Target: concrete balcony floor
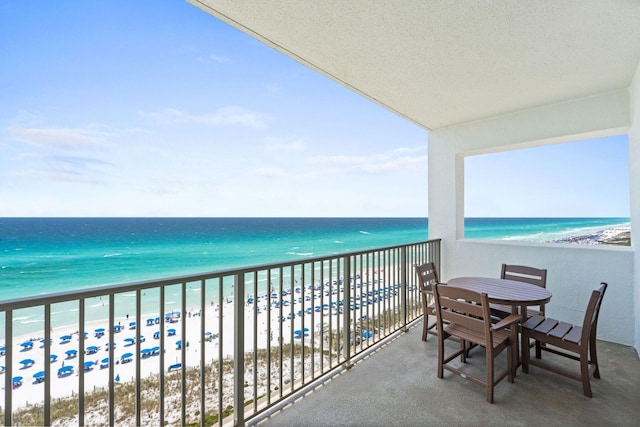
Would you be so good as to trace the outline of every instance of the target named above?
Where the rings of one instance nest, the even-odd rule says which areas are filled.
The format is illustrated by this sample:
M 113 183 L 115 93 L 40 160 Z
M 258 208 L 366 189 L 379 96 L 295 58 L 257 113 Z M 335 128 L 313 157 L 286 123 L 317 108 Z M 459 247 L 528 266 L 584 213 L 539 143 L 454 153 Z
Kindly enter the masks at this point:
M 283 403 L 249 424 L 264 426 L 403 426 L 514 425 L 577 426 L 594 425 L 637 426 L 640 422 L 640 362 L 634 348 L 602 341 L 597 342 L 601 379 L 592 379 L 593 399 L 583 396 L 582 384 L 531 365 L 529 374 L 525 374 L 519 369 L 514 383 L 509 383 L 506 378 L 496 385 L 494 392 L 494 404 L 486 404 L 484 388 L 445 370 L 445 379 L 437 379 L 437 337 L 430 335 L 428 343 L 421 341 L 422 324 L 420 319 L 408 330 L 356 362 L 350 370 L 345 369 L 327 379 L 322 383 Z M 484 375 L 484 360 L 483 349 L 475 349 L 465 368 L 473 369 L 476 374 Z M 545 352 L 542 358 L 577 368 L 576 362 Z M 496 368 L 500 369 L 505 366 L 506 351 L 498 356 Z M 449 349 L 455 348 L 456 343 L 451 343 Z

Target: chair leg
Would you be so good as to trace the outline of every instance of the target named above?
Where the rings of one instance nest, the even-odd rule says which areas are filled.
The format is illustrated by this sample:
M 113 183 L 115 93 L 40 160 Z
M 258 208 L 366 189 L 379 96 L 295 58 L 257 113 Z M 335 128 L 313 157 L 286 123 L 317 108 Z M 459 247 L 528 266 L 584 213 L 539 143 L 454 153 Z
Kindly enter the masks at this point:
M 441 379 L 443 378 L 443 374 L 444 346 L 444 339 L 443 337 L 444 333 L 439 333 L 437 338 L 438 344 L 438 360 L 437 377 Z
M 487 374 L 486 383 L 486 397 L 488 403 L 493 403 L 494 387 L 494 371 L 493 373 L 494 365 L 494 360 L 492 352 L 487 348 L 486 355 L 486 370 Z
M 529 366 L 530 352 L 530 347 L 527 347 L 526 349 L 521 356 L 522 358 L 522 370 L 525 374 L 529 372 L 528 368 Z M 522 335 L 523 340 L 524 339 L 528 339 L 528 336 Z
M 423 316 L 423 328 L 422 339 L 423 341 L 427 341 L 428 329 L 428 314 L 425 312 Z
M 594 367 L 594 371 L 593 376 L 595 378 L 600 379 L 599 368 L 597 356 L 596 343 L 595 335 L 593 333 L 592 336 L 590 340 L 590 351 L 591 363 Z
M 537 359 L 541 359 L 541 352 L 542 354 L 541 346 L 541 342 L 537 340 L 535 342 L 535 356 Z
M 592 394 L 590 384 L 589 364 L 588 353 L 588 348 L 585 347 L 584 350 L 580 350 L 580 362 L 581 380 L 582 382 L 584 395 L 591 398 Z
M 513 384 L 514 380 L 514 374 L 515 370 L 514 365 L 514 361 L 513 357 L 515 352 L 513 350 L 513 345 L 517 345 L 517 339 L 514 344 L 508 346 L 507 349 L 507 356 L 508 378 L 508 382 Z

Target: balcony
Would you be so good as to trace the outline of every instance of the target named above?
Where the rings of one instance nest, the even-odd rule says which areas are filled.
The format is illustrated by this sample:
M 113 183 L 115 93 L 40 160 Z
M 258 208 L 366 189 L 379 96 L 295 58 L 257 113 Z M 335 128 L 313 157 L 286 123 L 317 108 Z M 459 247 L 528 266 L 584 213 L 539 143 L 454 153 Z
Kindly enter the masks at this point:
M 271 410 L 257 425 L 263 426 L 324 425 L 423 426 L 494 425 L 600 426 L 605 425 L 629 426 L 637 424 L 640 414 L 637 398 L 640 388 L 640 362 L 633 348 L 604 341 L 598 341 L 601 380 L 592 379 L 593 398 L 583 397 L 581 384 L 532 366 L 528 375 L 519 370 L 513 384 L 503 380 L 496 387 L 494 404 L 486 404 L 484 388 L 446 371 L 444 379 L 437 379 L 437 343 L 435 337 L 430 337 L 428 342 L 421 341 L 421 320 L 417 320 L 406 333 L 399 333 L 367 355 L 362 355 L 350 370 L 342 369 L 323 383 L 305 390 L 298 399 L 292 399 Z M 484 357 L 482 351 L 473 352 L 465 369 L 476 368 L 481 376 L 484 371 Z M 554 356 L 544 353 L 543 358 L 550 359 Z M 565 361 L 559 361 L 564 365 L 576 367 Z M 502 355 L 495 361 L 504 362 Z
M 440 264 L 440 240 L 436 240 L 295 262 L 254 267 L 0 302 L 0 364 L 3 368 L 0 415 L 6 424 L 53 425 L 137 425 L 188 424 L 211 425 L 282 425 L 371 424 L 375 425 L 502 424 L 634 424 L 640 415 L 635 399 L 640 389 L 640 363 L 633 348 L 605 341 L 599 343 L 602 379 L 593 381 L 594 399 L 584 398 L 579 384 L 532 367 L 529 375 L 519 372 L 514 384 L 503 381 L 495 389 L 495 405 L 486 405 L 483 388 L 448 374 L 443 381 L 436 378 L 437 348 L 433 337 L 427 342 L 420 341 L 421 307 L 413 266 L 428 260 Z M 43 322 L 27 341 L 15 321 L 27 318 Z M 483 352 L 474 353 L 468 366 L 484 370 Z M 75 319 L 72 325 L 61 323 L 60 313 L 67 313 L 65 320 Z
M 421 312 L 413 265 L 429 260 L 440 264 L 440 244 L 438 240 L 314 259 L 156 281 L 0 302 L 1 363 L 5 368 L 0 413 L 6 424 L 107 424 L 294 425 L 317 425 L 349 423 L 383 425 L 450 424 L 530 424 L 536 422 L 561 425 L 599 423 L 632 424 L 640 415 L 634 400 L 640 389 L 640 363 L 633 348 L 601 340 L 599 349 L 602 379 L 593 381 L 594 399 L 583 398 L 579 384 L 534 368 L 528 376 L 520 372 L 514 384 L 503 381 L 496 387 L 495 406 L 484 403 L 484 389 L 448 374 L 445 380 L 436 379 L 437 350 L 433 336 L 427 343 L 420 340 Z M 35 311 L 44 325 L 32 335 L 45 338 L 24 341 L 14 322 Z M 66 310 L 76 314 L 71 335 L 65 335 L 56 314 Z M 484 370 L 483 354 L 473 354 L 470 365 Z M 67 349 L 66 368 L 55 358 L 61 349 Z M 96 358 L 101 365 L 85 367 Z M 14 385 L 15 377 L 22 377 L 22 384 Z

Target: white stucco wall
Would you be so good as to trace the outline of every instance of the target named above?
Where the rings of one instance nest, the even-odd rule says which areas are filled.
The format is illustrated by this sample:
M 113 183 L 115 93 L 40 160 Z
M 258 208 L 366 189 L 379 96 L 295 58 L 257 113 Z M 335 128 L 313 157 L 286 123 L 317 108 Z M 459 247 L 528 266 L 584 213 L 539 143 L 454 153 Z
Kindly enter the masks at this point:
M 610 286 L 603 304 L 599 326 L 599 338 L 628 345 L 637 345 L 636 330 L 638 305 L 634 284 L 634 263 L 638 256 L 631 248 L 585 247 L 562 245 L 513 243 L 463 239 L 464 200 L 464 156 L 553 143 L 579 140 L 629 132 L 630 124 L 630 91 L 623 90 L 600 95 L 437 130 L 429 132 L 429 238 L 442 238 L 442 278 L 447 279 L 458 276 L 477 275 L 498 277 L 501 263 L 517 263 L 549 269 L 548 286 L 553 294 L 547 313 L 572 322 L 581 322 L 590 292 L 602 281 L 608 282 Z M 637 184 L 640 178 L 632 176 Z
M 547 307 L 547 315 L 572 323 L 581 324 L 591 292 L 603 281 L 609 284 L 601 311 L 598 329 L 598 337 L 605 340 L 629 345 L 633 344 L 633 284 L 631 280 L 633 273 L 633 252 L 627 248 L 541 244 L 520 244 L 509 242 L 470 240 L 460 240 L 454 243 L 452 253 L 456 257 L 443 276 L 443 280 L 458 276 L 476 276 L 499 277 L 502 263 L 521 264 L 548 269 L 547 287 L 554 295 Z M 443 260 L 450 260 L 449 252 L 443 256 Z

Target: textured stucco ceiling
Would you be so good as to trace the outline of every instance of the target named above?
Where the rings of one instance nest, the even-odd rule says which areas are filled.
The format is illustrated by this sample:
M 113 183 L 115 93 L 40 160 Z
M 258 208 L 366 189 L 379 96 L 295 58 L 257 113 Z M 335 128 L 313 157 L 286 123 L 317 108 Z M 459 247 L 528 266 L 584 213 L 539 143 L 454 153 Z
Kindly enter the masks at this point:
M 494 0 L 297 0 L 281 1 L 235 0 L 187 0 L 200 8 L 422 126 L 433 129 L 629 87 L 640 57 L 640 0 L 538 0 L 516 1 Z

